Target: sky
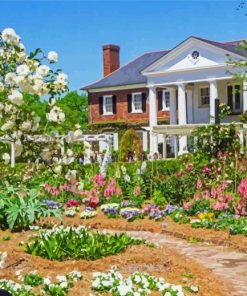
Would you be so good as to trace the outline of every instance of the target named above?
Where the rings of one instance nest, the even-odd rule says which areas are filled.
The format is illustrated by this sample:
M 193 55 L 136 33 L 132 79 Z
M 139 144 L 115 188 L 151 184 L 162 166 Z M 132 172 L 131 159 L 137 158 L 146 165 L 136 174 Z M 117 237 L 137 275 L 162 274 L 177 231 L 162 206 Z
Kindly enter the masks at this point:
M 242 1 L 199 1 L 164 1 L 132 1 L 57 1 L 4 1 L 0 0 L 0 31 L 7 27 L 14 28 L 29 52 L 39 46 L 46 53 L 53 50 L 59 53 L 58 67 L 68 74 L 70 90 L 76 90 L 103 77 L 102 45 L 112 43 L 120 46 L 120 63 L 123 65 L 145 52 L 169 49 L 174 47 L 188 37 L 194 35 L 218 41 L 223 41 L 247 38 L 247 6 L 243 9 L 237 10 L 238 4 Z

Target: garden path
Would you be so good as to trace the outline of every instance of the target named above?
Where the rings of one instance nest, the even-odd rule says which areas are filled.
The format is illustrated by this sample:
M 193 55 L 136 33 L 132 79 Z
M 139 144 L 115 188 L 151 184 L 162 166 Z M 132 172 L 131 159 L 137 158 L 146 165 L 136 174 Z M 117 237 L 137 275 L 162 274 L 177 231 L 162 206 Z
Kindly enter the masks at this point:
M 131 236 L 145 239 L 156 244 L 165 246 L 194 260 L 205 267 L 211 270 L 213 274 L 220 277 L 223 281 L 222 284 L 227 283 L 228 286 L 233 286 L 236 292 L 228 291 L 228 296 L 247 296 L 247 254 L 242 253 L 227 247 L 212 245 L 205 243 L 190 243 L 185 240 L 176 238 L 170 235 L 143 231 L 126 231 Z

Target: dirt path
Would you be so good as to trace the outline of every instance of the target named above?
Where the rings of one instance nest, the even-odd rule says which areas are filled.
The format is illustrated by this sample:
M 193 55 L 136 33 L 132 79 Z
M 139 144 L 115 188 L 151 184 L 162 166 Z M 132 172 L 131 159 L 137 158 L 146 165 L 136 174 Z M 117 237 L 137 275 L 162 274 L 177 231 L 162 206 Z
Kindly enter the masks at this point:
M 198 263 L 211 270 L 214 275 L 219 276 L 222 280 L 222 284 L 231 284 L 237 292 L 228 291 L 228 296 L 247 296 L 247 254 L 245 254 L 229 248 L 221 246 L 210 245 L 206 243 L 199 243 L 193 244 L 181 239 L 175 238 L 166 234 L 153 233 L 144 231 L 126 231 L 130 236 L 144 238 L 156 244 L 166 246 L 166 247 L 197 261 Z M 112 233 L 117 231 L 108 231 Z

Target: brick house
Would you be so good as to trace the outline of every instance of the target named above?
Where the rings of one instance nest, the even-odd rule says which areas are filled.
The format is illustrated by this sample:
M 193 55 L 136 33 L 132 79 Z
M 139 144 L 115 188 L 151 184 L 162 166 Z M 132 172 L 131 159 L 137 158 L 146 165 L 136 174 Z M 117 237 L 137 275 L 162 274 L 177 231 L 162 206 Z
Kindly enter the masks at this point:
M 214 101 L 217 97 L 223 102 L 227 103 L 232 108 L 232 115 L 228 117 L 228 121 L 237 120 L 237 115 L 247 109 L 247 95 L 241 83 L 234 80 L 231 73 L 239 70 L 230 67 L 227 63 L 228 59 L 227 55 L 236 60 L 245 59 L 247 54 L 235 48 L 242 40 L 227 42 L 217 42 L 192 36 L 187 39 L 172 49 L 145 53 L 120 68 L 120 47 L 115 45 L 103 45 L 103 59 L 104 77 L 98 81 L 82 88 L 88 92 L 88 115 L 90 127 L 100 126 L 107 133 L 114 133 L 115 126 L 132 126 L 136 129 L 143 141 L 143 149 L 152 152 L 158 151 L 158 144 L 163 142 L 162 135 L 152 134 L 152 127 L 162 123 L 171 124 L 204 123 L 209 123 L 214 115 L 215 106 Z M 180 153 L 188 143 L 184 136 L 179 142 Z M 119 148 L 115 136 L 115 149 Z

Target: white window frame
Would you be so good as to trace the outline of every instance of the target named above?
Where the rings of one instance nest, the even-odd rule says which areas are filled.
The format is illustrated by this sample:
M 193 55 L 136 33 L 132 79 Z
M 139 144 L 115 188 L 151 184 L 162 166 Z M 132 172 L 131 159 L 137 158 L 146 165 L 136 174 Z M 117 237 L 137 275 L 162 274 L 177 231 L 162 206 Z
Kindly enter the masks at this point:
M 199 107 L 204 108 L 209 108 L 210 104 L 210 88 L 207 86 L 200 86 L 199 89 Z M 207 88 L 208 90 L 209 96 L 208 94 L 209 100 L 208 104 L 202 104 L 202 99 L 201 90 L 204 89 Z
M 143 113 L 142 98 L 142 93 L 140 92 L 135 92 L 137 93 L 132 93 L 132 98 L 131 102 L 132 106 L 132 113 Z M 140 95 L 141 97 L 141 109 L 137 110 L 135 109 L 134 98 L 136 95 Z
M 170 102 L 171 95 L 169 90 L 167 89 L 166 89 L 162 91 L 162 111 L 168 111 L 170 110 L 170 106 L 167 106 L 166 103 L 166 99 L 165 97 L 166 93 L 169 93 L 169 104 Z
M 111 95 L 104 95 L 103 98 L 103 115 L 113 115 L 113 96 Z M 107 113 L 106 108 L 106 100 L 107 98 L 111 98 L 112 102 L 112 111 L 110 112 L 108 111 Z

